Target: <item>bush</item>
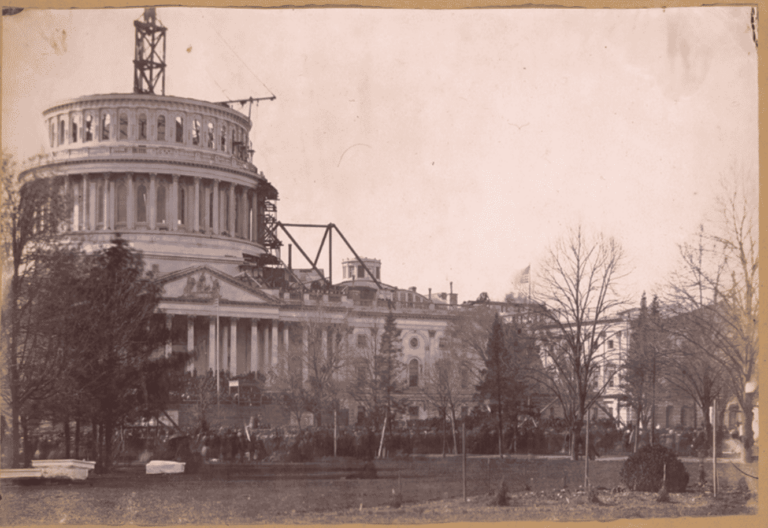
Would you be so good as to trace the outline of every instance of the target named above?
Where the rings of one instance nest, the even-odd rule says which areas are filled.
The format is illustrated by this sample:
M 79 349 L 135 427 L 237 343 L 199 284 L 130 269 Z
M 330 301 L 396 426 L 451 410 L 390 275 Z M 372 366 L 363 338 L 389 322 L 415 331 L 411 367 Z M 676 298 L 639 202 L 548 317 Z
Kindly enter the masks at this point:
M 509 506 L 509 494 L 507 485 L 504 478 L 502 478 L 500 485 L 496 492 L 489 502 L 490 505 L 497 506 Z
M 664 467 L 666 463 L 666 487 L 669 492 L 682 492 L 686 490 L 689 479 L 689 475 L 683 464 L 671 450 L 659 445 L 645 446 L 629 457 L 622 467 L 620 474 L 621 481 L 632 491 L 647 491 L 658 492 L 662 487 L 664 471 Z

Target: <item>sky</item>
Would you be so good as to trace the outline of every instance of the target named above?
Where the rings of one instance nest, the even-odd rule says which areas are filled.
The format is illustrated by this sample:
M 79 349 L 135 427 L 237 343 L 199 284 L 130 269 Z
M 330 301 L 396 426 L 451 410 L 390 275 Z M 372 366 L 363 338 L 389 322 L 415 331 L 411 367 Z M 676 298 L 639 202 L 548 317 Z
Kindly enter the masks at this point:
M 252 108 L 254 163 L 279 190 L 278 219 L 287 223 L 335 223 L 360 256 L 382 259 L 382 282 L 425 293 L 455 291 L 461 303 L 487 291 L 492 300 L 502 300 L 520 271 L 530 264 L 535 288 L 537 266 L 550 246 L 574 226 L 617 238 L 625 250 L 627 276 L 619 286 L 631 298 L 658 289 L 675 265 L 678 245 L 690 239 L 713 208 L 720 181 L 739 171 L 758 172 L 758 105 L 757 60 L 748 6 L 632 10 L 488 9 L 478 10 L 274 9 L 157 8 L 157 17 L 167 28 L 166 94 L 212 101 L 277 96 Z M 127 93 L 132 90 L 134 21 L 142 16 L 142 8 L 81 11 L 26 10 L 3 18 L 2 147 L 21 160 L 41 151 L 46 141 L 41 112 L 60 100 L 96 93 Z M 310 255 L 315 255 L 323 231 L 292 231 Z M 341 260 L 352 256 L 334 237 L 334 280 L 341 279 Z M 303 265 L 294 249 L 294 267 Z M 319 266 L 327 269 L 327 256 L 322 255 Z

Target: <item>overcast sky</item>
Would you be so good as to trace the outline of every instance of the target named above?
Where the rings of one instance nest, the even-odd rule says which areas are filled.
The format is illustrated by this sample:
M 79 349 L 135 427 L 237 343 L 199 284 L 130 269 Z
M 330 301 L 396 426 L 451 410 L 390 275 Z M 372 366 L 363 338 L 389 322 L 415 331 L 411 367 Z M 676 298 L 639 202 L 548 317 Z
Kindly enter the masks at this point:
M 168 28 L 166 94 L 213 101 L 277 95 L 253 110 L 254 162 L 279 191 L 278 218 L 284 222 L 336 223 L 361 256 L 381 258 L 383 282 L 424 292 L 448 291 L 450 281 L 462 302 L 486 292 L 497 301 L 512 289 L 513 276 L 530 263 L 534 272 L 548 245 L 576 224 L 618 238 L 625 248 L 630 275 L 625 285 L 629 295 L 653 289 L 674 266 L 677 245 L 690 237 L 712 206 L 719 180 L 738 170 L 758 171 L 758 114 L 757 59 L 748 6 L 654 10 L 493 10 L 427 11 L 326 9 L 322 10 L 261 10 L 158 8 L 158 18 Z M 23 159 L 44 147 L 43 110 L 59 100 L 93 93 L 126 93 L 132 91 L 134 20 L 142 16 L 142 9 L 84 11 L 30 11 L 3 18 L 2 147 Z M 334 239 L 334 279 L 341 279 L 340 259 L 351 255 Z M 299 239 L 314 256 L 321 231 Z

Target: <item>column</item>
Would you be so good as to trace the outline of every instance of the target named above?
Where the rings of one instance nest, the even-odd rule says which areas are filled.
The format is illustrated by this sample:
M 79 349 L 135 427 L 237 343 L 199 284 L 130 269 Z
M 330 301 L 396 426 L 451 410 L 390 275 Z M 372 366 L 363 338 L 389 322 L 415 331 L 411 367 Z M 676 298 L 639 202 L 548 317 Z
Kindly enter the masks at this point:
M 126 206 L 127 214 L 127 229 L 134 229 L 136 216 L 135 212 L 135 204 L 134 179 L 132 173 L 126 173 L 127 185 L 127 202 Z
M 235 186 L 234 184 L 230 184 L 229 189 L 229 205 L 228 226 L 227 230 L 231 237 L 235 237 L 235 232 L 236 218 L 235 213 L 237 208 L 235 204 L 236 203 Z
M 229 325 L 224 324 L 220 322 L 220 330 L 221 334 L 220 339 L 219 364 L 220 371 L 221 370 L 229 371 L 228 361 L 229 357 Z
M 102 175 L 103 182 L 104 196 L 103 195 L 104 223 L 103 227 L 106 231 L 111 228 L 111 209 L 110 205 L 111 205 L 110 195 L 109 176 L 107 172 Z
M 149 197 L 148 202 L 149 227 L 152 231 L 156 229 L 157 205 L 156 201 L 157 191 L 157 173 L 150 173 Z
M 96 228 L 96 183 L 94 179 L 88 178 L 88 184 L 89 194 L 88 207 L 89 229 L 94 232 Z
M 213 187 L 212 196 L 211 198 L 213 206 L 213 226 L 212 230 L 214 235 L 218 235 L 220 233 L 219 228 L 219 184 L 218 180 L 213 180 Z
M 166 357 L 170 357 L 172 353 L 172 339 L 169 335 L 169 338 L 165 345 L 165 349 L 164 352 Z M 173 315 L 167 313 L 166 318 L 166 327 L 170 333 L 172 329 Z
M 250 200 L 252 215 L 251 222 L 251 226 L 250 241 L 254 242 L 257 241 L 257 227 L 258 223 L 257 200 L 257 193 L 254 191 L 250 193 Z
M 69 203 L 70 197 L 70 176 L 64 176 L 63 183 L 63 191 L 64 199 L 65 203 Z M 67 231 L 72 229 L 72 222 L 62 222 L 61 230 Z
M 186 367 L 186 371 L 192 373 L 195 369 L 196 360 L 195 347 L 195 339 L 194 326 L 195 320 L 194 316 L 187 315 L 187 342 L 186 351 L 190 354 L 190 358 L 187 363 Z
M 328 356 L 328 330 L 324 327 L 321 332 L 321 349 L 322 357 L 325 358 Z
M 271 352 L 272 356 L 271 358 L 272 364 L 272 368 L 277 367 L 278 363 L 278 321 L 275 319 L 272 320 L 271 337 Z
M 172 231 L 177 231 L 179 222 L 179 205 L 178 201 L 179 193 L 179 174 L 172 174 L 172 184 L 170 202 L 171 204 L 169 218 Z
M 196 234 L 200 232 L 200 184 L 201 180 L 200 177 L 194 177 L 194 195 L 193 216 L 193 230 Z
M 268 328 L 264 327 L 262 333 L 263 340 L 262 353 L 262 368 L 266 371 L 270 368 L 271 364 L 270 355 L 271 346 L 270 348 L 270 333 Z
M 216 342 L 216 317 L 209 317 L 209 337 L 208 366 L 211 371 L 216 372 L 216 349 L 217 351 Z
M 80 186 L 78 182 L 74 181 L 71 182 L 72 194 L 73 207 L 72 214 L 72 231 L 79 231 L 79 218 L 80 206 L 79 199 L 80 195 L 79 192 Z
M 233 317 L 230 320 L 230 344 L 229 348 L 230 366 L 230 376 L 237 376 L 237 327 L 238 319 Z
M 250 371 L 255 373 L 260 371 L 262 367 L 261 363 L 259 342 L 258 335 L 258 319 L 251 319 L 251 331 L 250 340 L 251 346 L 250 367 Z
M 435 351 L 435 357 L 439 356 L 439 348 L 435 346 L 436 330 L 428 330 L 429 339 L 428 344 L 426 348 L 425 355 L 425 367 L 431 365 L 432 352 Z
M 283 322 L 283 342 L 284 350 L 289 350 L 290 345 L 289 330 L 290 330 L 289 326 L 287 322 Z
M 309 365 L 310 361 L 309 352 L 309 332 L 307 327 L 302 327 L 302 359 L 301 363 L 302 367 L 302 379 L 307 380 L 309 376 Z M 315 361 L 319 358 L 315 358 L 314 357 Z
M 116 195 L 115 182 L 113 178 L 109 177 L 107 180 L 108 186 L 108 201 L 109 207 L 107 211 L 108 229 L 114 230 L 116 221 L 115 217 L 116 215 Z

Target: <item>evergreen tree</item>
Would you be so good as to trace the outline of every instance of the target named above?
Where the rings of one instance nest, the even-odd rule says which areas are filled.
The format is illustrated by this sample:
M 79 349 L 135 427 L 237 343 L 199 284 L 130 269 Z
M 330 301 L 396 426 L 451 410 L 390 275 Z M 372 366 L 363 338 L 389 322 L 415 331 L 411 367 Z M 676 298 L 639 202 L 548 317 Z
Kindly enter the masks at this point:
M 402 358 L 401 331 L 397 327 L 394 313 L 390 310 L 386 317 L 378 356 L 375 364 L 378 389 L 382 396 L 390 426 L 394 418 L 394 414 L 402 411 L 405 405 L 403 401 L 394 399 L 402 390 L 401 376 L 404 370 L 404 365 Z
M 116 428 L 128 421 L 156 416 L 165 408 L 169 398 L 171 373 L 180 369 L 187 360 L 186 352 L 166 356 L 160 352 L 170 339 L 164 318 L 157 310 L 161 295 L 161 287 L 144 273 L 144 263 L 141 254 L 133 250 L 118 235 L 107 248 L 103 248 L 87 258 L 88 264 L 72 303 L 72 323 L 69 353 L 72 367 L 68 373 L 71 384 L 71 398 L 80 402 L 93 424 L 99 427 L 98 455 L 104 469 L 108 469 L 111 463 L 112 438 Z
M 503 457 L 504 433 L 504 423 L 509 420 L 516 427 L 517 416 L 527 388 L 527 369 L 531 367 L 532 357 L 535 353 L 532 339 L 528 339 L 522 328 L 513 327 L 506 331 L 497 313 L 492 325 L 485 356 L 485 367 L 481 372 L 481 383 L 476 387 L 480 397 L 491 402 L 492 410 L 496 416 L 499 445 L 499 456 Z

